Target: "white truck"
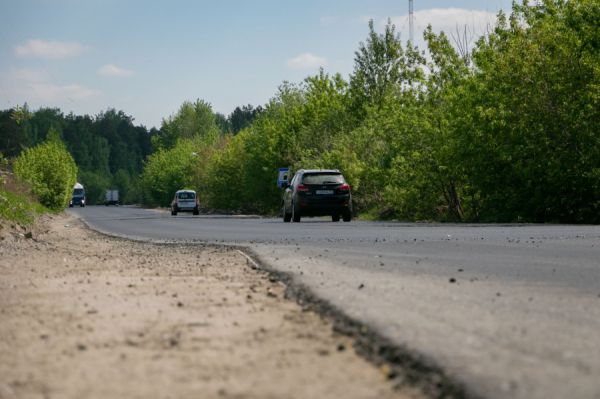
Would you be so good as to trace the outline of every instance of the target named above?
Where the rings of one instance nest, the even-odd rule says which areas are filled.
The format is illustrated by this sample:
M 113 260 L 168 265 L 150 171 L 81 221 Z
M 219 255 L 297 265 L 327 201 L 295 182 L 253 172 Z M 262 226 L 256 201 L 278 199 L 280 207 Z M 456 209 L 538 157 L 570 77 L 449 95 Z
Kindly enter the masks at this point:
M 69 203 L 69 207 L 74 207 L 72 206 L 78 205 L 81 207 L 85 207 L 86 201 L 85 190 L 83 185 L 77 182 L 74 186 L 73 189 L 72 197 Z
M 119 201 L 119 190 L 109 189 L 105 191 L 105 201 L 104 203 L 106 206 L 111 205 L 118 205 Z

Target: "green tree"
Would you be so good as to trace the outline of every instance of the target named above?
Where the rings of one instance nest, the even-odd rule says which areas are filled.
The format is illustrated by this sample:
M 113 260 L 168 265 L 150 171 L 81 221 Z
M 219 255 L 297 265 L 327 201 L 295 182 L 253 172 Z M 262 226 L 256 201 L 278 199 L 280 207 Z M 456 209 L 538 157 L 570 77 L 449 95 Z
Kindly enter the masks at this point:
M 77 168 L 73 159 L 62 142 L 58 140 L 51 140 L 26 150 L 14 161 L 14 171 L 16 176 L 30 185 L 34 194 L 44 206 L 54 210 L 60 210 L 68 204 L 77 177 Z
M 180 139 L 193 139 L 199 137 L 205 140 L 214 142 L 218 139 L 220 131 L 210 104 L 202 100 L 198 100 L 194 103 L 187 101 L 183 103 L 177 113 L 163 120 L 159 136 L 154 136 L 153 141 L 154 148 L 162 148 L 166 149 L 173 148 Z
M 89 204 L 103 204 L 105 197 L 105 190 L 111 187 L 111 181 L 108 175 L 101 173 L 97 173 L 93 171 L 80 171 L 78 179 L 79 182 L 84 185 L 86 193 L 86 202 Z
M 231 125 L 227 117 L 224 115 L 220 113 L 215 113 L 215 122 L 218 127 L 220 131 L 221 135 L 227 134 L 227 133 L 231 132 Z
M 395 31 L 395 27 L 389 20 L 382 35 L 375 32 L 373 20 L 369 20 L 369 34 L 366 42 L 361 42 L 354 58 L 355 63 L 354 72 L 351 78 L 350 85 L 352 100 L 351 104 L 353 113 L 359 117 L 364 115 L 366 106 L 380 106 L 390 90 L 395 89 L 399 85 L 406 85 L 411 86 L 421 81 L 423 77 L 423 72 L 420 66 L 423 62 L 423 58 L 416 48 L 409 44 L 405 50 L 402 45 L 400 35 Z
M 241 107 L 236 107 L 233 112 L 229 115 L 228 120 L 232 133 L 236 134 L 243 129 L 251 125 L 256 118 L 262 111 L 262 107 L 255 108 L 249 104 Z
M 121 202 L 129 203 L 131 200 L 135 201 L 135 199 L 131 198 L 132 190 L 132 178 L 127 170 L 120 169 L 113 175 L 113 182 L 112 187 L 119 190 L 119 198 Z
M 195 146 L 194 141 L 188 139 L 178 141 L 174 147 L 169 149 L 160 149 L 149 157 L 142 174 L 142 185 L 145 195 L 146 201 L 153 205 L 169 206 L 175 191 L 186 188 L 198 189 L 193 186 L 193 174 L 195 164 L 200 160 L 195 150 Z
M 30 145 L 29 138 L 22 126 L 22 124 L 27 123 L 28 114 L 21 108 L 15 108 L 0 112 L 0 152 L 9 157 L 17 156 L 22 150 Z
M 495 31 L 489 37 L 480 39 L 474 57 L 477 73 L 471 88 L 474 106 L 470 115 L 475 127 L 464 139 L 469 149 L 468 156 L 472 181 L 481 193 L 481 212 L 487 220 L 510 220 L 588 222 L 600 220 L 600 140 L 597 123 L 600 118 L 600 71 L 599 32 L 596 25 L 600 19 L 600 3 L 592 0 L 567 1 L 557 0 L 546 0 L 534 5 L 514 5 L 512 14 L 508 21 L 503 17 Z

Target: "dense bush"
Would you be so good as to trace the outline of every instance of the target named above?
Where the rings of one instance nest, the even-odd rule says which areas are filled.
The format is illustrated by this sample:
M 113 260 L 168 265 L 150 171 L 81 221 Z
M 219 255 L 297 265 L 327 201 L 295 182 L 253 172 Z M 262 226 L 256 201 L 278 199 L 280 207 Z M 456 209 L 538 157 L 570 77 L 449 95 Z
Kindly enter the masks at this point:
M 157 149 L 147 160 L 141 178 L 141 188 L 143 200 L 147 205 L 158 205 L 165 206 L 169 205 L 175 191 L 186 188 L 197 190 L 200 201 L 204 201 L 208 197 L 207 190 L 207 181 L 208 165 L 222 140 L 216 118 L 209 103 L 197 99 L 196 103 L 184 102 L 177 113 L 164 120 L 160 131 L 152 140 Z
M 284 84 L 258 117 L 214 155 L 208 166 L 209 195 L 213 205 L 275 214 L 280 204 L 280 193 L 273 184 L 277 167 L 305 168 L 318 167 L 341 169 L 353 187 L 356 210 L 372 215 L 410 220 L 510 221 L 600 223 L 600 113 L 599 32 L 600 4 L 593 0 L 545 0 L 529 5 L 514 4 L 510 18 L 501 13 L 496 27 L 480 39 L 472 51 L 458 52 L 445 34 L 435 34 L 430 28 L 423 34 L 427 43 L 426 54 L 403 44 L 390 23 L 379 35 L 371 22 L 369 36 L 356 53 L 355 69 L 349 81 L 321 72 L 298 85 Z
M 180 140 L 172 149 L 160 149 L 149 157 L 148 161 L 142 175 L 142 183 L 144 190 L 144 196 L 147 203 L 151 205 L 158 205 L 165 206 L 169 205 L 175 191 L 185 188 L 195 188 L 193 185 L 193 175 L 194 165 L 197 160 L 194 146 L 192 140 Z
M 72 194 L 73 187 L 76 181 L 77 167 L 73 159 L 62 142 L 54 139 L 25 150 L 15 161 L 13 168 L 16 176 L 30 185 L 33 193 L 39 200 L 41 204 L 52 210 L 59 210 L 67 206 Z
M 42 206 L 29 194 L 29 190 L 27 186 L 17 181 L 9 170 L 9 161 L 0 152 L 0 220 L 11 221 L 26 225 L 33 223 L 36 215 L 46 212 L 48 210 Z

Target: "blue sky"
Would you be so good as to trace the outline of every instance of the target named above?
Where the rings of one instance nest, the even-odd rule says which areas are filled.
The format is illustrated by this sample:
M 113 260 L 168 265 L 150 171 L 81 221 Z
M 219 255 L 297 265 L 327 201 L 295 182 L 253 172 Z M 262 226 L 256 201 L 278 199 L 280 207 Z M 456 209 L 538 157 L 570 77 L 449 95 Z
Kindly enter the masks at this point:
M 65 112 L 94 115 L 112 106 L 134 117 L 137 124 L 160 127 L 161 120 L 177 111 L 183 101 L 200 98 L 211 103 L 214 110 L 227 115 L 238 105 L 262 105 L 269 101 L 283 81 L 299 82 L 323 66 L 328 73 L 340 72 L 346 77 L 352 72 L 354 53 L 368 34 L 367 20 L 373 19 L 379 31 L 390 17 L 404 38 L 408 40 L 408 0 L 222 0 L 218 1 L 90 0 L 0 0 L 0 110 L 27 102 L 33 110 L 42 106 L 59 107 Z M 462 0 L 438 1 L 414 0 L 416 41 L 419 45 L 422 31 L 431 22 L 435 30 L 450 30 L 467 25 L 478 37 L 499 10 L 510 11 L 511 0 Z

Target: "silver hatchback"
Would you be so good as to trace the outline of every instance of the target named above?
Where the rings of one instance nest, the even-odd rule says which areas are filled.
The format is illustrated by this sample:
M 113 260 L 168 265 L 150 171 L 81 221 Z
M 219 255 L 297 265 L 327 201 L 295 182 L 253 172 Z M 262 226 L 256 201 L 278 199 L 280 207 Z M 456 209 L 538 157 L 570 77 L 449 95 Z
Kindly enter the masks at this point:
M 171 204 L 171 215 L 175 216 L 179 212 L 191 212 L 195 215 L 199 215 L 199 204 L 197 196 L 195 190 L 178 190 L 175 194 L 174 198 Z

